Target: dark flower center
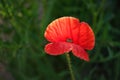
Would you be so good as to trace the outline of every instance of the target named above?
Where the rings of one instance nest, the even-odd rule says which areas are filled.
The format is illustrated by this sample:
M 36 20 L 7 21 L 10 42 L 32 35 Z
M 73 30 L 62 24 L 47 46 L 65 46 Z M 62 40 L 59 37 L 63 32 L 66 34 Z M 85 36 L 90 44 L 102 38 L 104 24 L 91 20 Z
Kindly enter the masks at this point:
M 66 42 L 68 42 L 72 43 L 73 42 L 72 39 L 67 39 Z

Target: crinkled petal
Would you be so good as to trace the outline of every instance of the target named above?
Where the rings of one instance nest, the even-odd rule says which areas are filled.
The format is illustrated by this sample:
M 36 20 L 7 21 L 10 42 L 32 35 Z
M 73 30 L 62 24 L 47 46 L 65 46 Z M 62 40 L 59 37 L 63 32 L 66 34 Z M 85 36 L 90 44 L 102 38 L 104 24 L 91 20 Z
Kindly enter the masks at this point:
M 79 37 L 78 41 L 80 46 L 85 49 L 90 50 L 92 50 L 95 44 L 95 37 L 93 32 L 91 28 L 87 23 L 83 22 L 81 22 L 80 25 L 79 33 Z
M 60 55 L 66 53 L 64 52 L 69 52 L 72 48 L 70 43 L 64 42 L 57 42 L 53 43 L 50 43 L 45 46 L 45 52 L 51 55 Z
M 87 52 L 81 47 L 78 45 L 73 44 L 72 47 L 72 51 L 75 56 L 86 61 L 89 61 L 89 56 Z
M 62 17 L 60 18 L 59 18 L 50 23 L 47 28 L 44 35 L 47 40 L 51 42 L 60 42 L 68 40 L 66 39 L 70 39 L 74 42 L 77 41 L 78 37 L 77 34 L 78 36 L 79 29 L 79 25 L 80 23 L 78 19 L 73 17 Z

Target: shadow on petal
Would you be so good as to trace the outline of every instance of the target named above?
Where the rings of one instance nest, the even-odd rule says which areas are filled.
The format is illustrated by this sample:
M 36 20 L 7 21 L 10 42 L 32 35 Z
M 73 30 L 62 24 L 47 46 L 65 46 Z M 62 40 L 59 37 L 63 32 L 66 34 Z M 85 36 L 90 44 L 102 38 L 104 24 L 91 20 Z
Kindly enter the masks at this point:
M 87 52 L 81 47 L 78 45 L 73 44 L 72 47 L 72 51 L 75 56 L 86 61 L 89 61 L 89 56 Z
M 63 42 L 58 42 L 54 43 L 50 43 L 45 46 L 45 52 L 51 55 L 60 55 L 66 53 L 64 52 L 69 52 L 72 48 L 71 43 Z

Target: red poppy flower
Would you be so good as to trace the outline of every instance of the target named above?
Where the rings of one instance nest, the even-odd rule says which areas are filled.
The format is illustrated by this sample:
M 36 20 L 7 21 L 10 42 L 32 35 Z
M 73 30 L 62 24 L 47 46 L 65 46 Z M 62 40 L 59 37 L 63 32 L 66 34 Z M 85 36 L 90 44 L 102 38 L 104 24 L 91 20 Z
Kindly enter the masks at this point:
M 75 55 L 77 57 L 86 61 L 89 61 L 89 56 L 87 52 L 84 50 L 92 50 L 94 46 L 95 42 L 95 39 L 94 34 L 92 30 L 88 24 L 84 22 L 80 22 L 77 18 L 71 17 L 62 17 L 60 18 L 59 18 L 50 23 L 47 28 L 44 35 L 47 40 L 51 42 L 52 43 L 47 44 L 45 47 L 45 52 L 51 55 L 59 55 L 63 54 L 67 52 L 67 53 L 71 51 L 72 51 L 73 55 Z

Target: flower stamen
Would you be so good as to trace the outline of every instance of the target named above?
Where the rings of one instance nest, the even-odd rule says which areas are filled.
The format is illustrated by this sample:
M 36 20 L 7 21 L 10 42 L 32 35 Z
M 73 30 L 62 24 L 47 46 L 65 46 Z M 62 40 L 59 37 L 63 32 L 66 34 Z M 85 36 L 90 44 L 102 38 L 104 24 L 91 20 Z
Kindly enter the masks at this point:
M 73 42 L 72 39 L 67 39 L 66 42 L 68 42 L 72 43 Z

